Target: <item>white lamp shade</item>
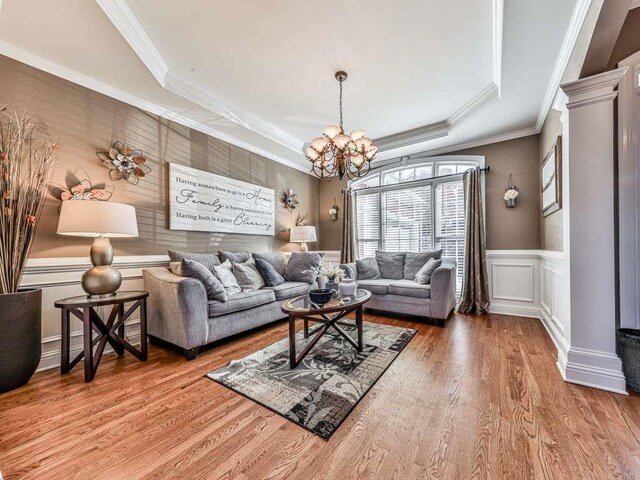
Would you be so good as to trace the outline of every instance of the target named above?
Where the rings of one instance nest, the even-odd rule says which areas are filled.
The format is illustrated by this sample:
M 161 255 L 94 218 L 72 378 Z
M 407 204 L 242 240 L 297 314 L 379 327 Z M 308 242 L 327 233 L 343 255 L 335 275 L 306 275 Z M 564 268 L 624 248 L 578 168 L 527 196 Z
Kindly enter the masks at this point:
M 298 243 L 307 242 L 313 242 L 317 241 L 316 230 L 315 226 L 292 226 L 290 233 L 290 242 Z
M 57 233 L 63 235 L 87 237 L 138 237 L 138 232 L 135 208 L 125 204 L 104 201 L 86 200 L 67 200 L 62 203 Z

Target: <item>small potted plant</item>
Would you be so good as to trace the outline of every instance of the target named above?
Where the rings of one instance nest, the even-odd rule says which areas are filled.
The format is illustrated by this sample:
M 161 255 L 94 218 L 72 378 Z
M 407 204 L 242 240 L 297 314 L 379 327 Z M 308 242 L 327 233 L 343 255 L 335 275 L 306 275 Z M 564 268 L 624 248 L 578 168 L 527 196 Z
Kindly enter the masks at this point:
M 26 384 L 34 373 L 40 361 L 41 351 L 41 305 L 42 291 L 38 289 L 20 289 L 20 282 L 33 241 L 55 163 L 54 153 L 59 147 L 57 141 L 51 141 L 37 122 L 26 114 L 8 113 L 0 107 L 0 351 L 0 394 Z
M 345 277 L 345 271 L 338 266 L 334 266 L 330 261 L 326 264 L 321 266 L 318 274 L 327 278 L 326 288 L 330 290 L 338 290 L 338 285 Z

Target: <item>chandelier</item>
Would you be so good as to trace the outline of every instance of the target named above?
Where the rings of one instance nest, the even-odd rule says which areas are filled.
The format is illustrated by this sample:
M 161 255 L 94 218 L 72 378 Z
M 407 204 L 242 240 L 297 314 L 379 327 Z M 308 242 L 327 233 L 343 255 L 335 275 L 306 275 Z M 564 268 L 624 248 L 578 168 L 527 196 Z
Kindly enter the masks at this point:
M 312 172 L 321 179 L 330 181 L 336 176 L 341 180 L 345 175 L 350 179 L 360 178 L 370 171 L 370 164 L 379 149 L 373 145 L 373 141 L 367 137 L 364 130 L 351 131 L 349 135 L 345 134 L 343 127 L 343 116 L 342 85 L 349 75 L 343 71 L 337 71 L 335 77 L 339 83 L 339 107 L 340 119 L 339 126 L 332 125 L 325 128 L 322 136 L 313 139 L 310 144 L 305 150 L 305 156 L 312 164 Z

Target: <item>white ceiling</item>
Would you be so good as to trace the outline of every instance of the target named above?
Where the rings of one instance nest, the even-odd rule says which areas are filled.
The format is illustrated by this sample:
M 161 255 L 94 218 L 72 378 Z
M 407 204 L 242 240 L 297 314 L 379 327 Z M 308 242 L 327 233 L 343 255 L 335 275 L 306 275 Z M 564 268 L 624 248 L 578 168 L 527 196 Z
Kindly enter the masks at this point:
M 363 0 L 311 2 L 279 0 L 264 2 L 145 0 L 2 0 L 0 11 L 0 52 L 55 74 L 175 120 L 305 171 L 308 165 L 301 152 L 303 144 L 320 133 L 325 124 L 335 124 L 338 118 L 336 70 L 345 69 L 350 75 L 344 86 L 345 130 L 365 128 L 382 148 L 381 159 L 423 151 L 450 149 L 491 137 L 495 139 L 536 133 L 551 102 L 569 54 L 577 24 L 588 0 L 506 1 L 503 9 L 502 0 L 469 0 L 454 2 L 435 0 Z

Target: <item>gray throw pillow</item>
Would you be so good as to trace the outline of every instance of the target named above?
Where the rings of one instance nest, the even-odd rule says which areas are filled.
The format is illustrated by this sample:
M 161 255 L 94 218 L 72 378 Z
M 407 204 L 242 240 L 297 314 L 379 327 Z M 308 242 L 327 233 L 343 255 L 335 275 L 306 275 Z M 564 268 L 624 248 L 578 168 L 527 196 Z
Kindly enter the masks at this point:
M 379 267 L 377 262 L 375 258 L 371 257 L 360 260 L 356 260 L 356 264 L 358 280 L 380 279 L 381 275 Z
M 388 252 L 376 251 L 376 259 L 380 270 L 381 278 L 398 280 L 403 279 L 405 253 Z
M 324 254 L 313 252 L 292 252 L 291 256 L 284 272 L 284 278 L 289 281 L 305 282 L 310 284 L 314 284 Z
M 224 263 L 219 266 L 213 266 L 213 272 L 214 274 L 222 284 L 227 294 L 230 295 L 236 294 L 242 292 L 233 273 L 233 267 L 230 261 L 226 260 Z
M 268 252 L 264 253 L 253 253 L 252 255 L 255 260 L 261 259 L 269 263 L 275 270 L 279 275 L 283 276 L 287 265 L 287 256 L 282 252 Z
M 404 271 L 404 278 L 407 279 L 413 280 L 420 269 L 427 263 L 430 258 L 439 259 L 442 257 L 443 249 L 433 251 L 416 253 L 408 252 L 405 254 Z
M 170 262 L 180 262 L 184 259 L 188 259 L 196 261 L 202 264 L 210 270 L 215 266 L 220 265 L 220 257 L 216 254 L 190 253 L 177 251 L 173 250 L 168 250 L 168 254 L 170 258 Z
M 239 252 L 219 251 L 220 259 L 223 264 L 226 260 L 229 260 L 231 264 L 238 263 L 243 263 L 250 259 L 252 255 L 248 252 Z
M 267 286 L 274 287 L 281 284 L 285 282 L 285 280 L 282 276 L 275 268 L 272 264 L 261 258 L 256 258 L 255 261 L 256 266 Z
M 252 258 L 243 263 L 233 263 L 233 272 L 238 284 L 242 289 L 244 291 L 250 291 L 257 290 L 265 286 L 266 284 L 263 278 L 258 270 L 254 259 Z
M 217 300 L 223 302 L 227 302 L 227 293 L 222 284 L 206 266 L 196 261 L 188 259 L 183 259 L 181 263 L 181 269 L 183 276 L 191 277 L 199 280 L 204 284 L 207 296 L 210 300 Z
M 414 278 L 415 283 L 426 285 L 430 284 L 432 275 L 435 270 L 443 263 L 441 259 L 430 258 L 426 263 L 416 274 Z

